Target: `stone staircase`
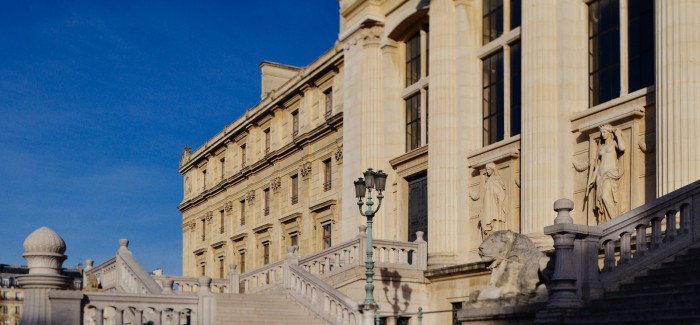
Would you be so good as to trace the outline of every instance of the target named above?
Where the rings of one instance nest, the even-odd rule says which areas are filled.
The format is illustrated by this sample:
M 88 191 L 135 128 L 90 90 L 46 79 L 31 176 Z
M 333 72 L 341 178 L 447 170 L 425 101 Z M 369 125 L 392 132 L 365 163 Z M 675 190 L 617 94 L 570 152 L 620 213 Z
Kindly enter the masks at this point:
M 563 324 L 700 324 L 700 247 L 696 246 L 676 255 L 673 259 L 649 270 L 646 275 L 635 277 L 631 283 L 621 284 L 618 291 L 605 293 L 602 299 L 594 300 L 575 315 L 567 318 Z
M 268 324 L 311 325 L 321 325 L 328 324 L 315 316 L 304 307 L 287 297 L 286 294 L 279 292 L 269 292 L 258 294 L 216 294 L 216 325 L 222 325 L 239 324 L 243 325 L 247 324 L 256 325 Z

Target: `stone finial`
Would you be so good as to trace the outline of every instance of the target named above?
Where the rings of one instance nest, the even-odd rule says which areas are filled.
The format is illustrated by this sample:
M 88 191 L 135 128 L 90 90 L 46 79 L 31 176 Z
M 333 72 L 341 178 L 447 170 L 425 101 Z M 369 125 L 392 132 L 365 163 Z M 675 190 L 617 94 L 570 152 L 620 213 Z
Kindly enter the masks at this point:
M 424 232 L 422 231 L 417 231 L 416 234 L 416 240 L 413 242 L 425 242 L 424 237 Z
M 298 246 L 296 245 L 289 245 L 291 246 L 287 246 L 288 256 L 296 256 L 296 252 L 298 251 Z
M 364 236 L 365 235 L 366 235 L 367 230 L 367 226 L 365 225 L 361 225 L 357 228 L 359 228 L 359 234 Z
M 91 270 L 93 268 L 94 264 L 94 260 L 90 259 L 86 259 L 85 261 L 86 265 L 85 271 Z
M 198 291 L 202 292 L 206 292 L 210 291 L 210 285 L 212 281 L 212 278 L 207 276 L 201 276 L 198 278 L 198 282 L 199 288 L 198 286 Z
M 229 273 L 236 273 L 237 267 L 237 265 L 235 264 L 230 264 L 229 267 Z
M 66 245 L 62 238 L 55 232 L 51 229 L 47 227 L 41 227 L 30 234 L 25 240 L 23 245 L 25 252 L 23 255 L 29 267 L 29 275 L 36 274 L 59 275 L 61 270 L 63 261 L 67 258 L 63 253 L 66 251 Z
M 128 248 L 129 240 L 124 238 L 120 239 L 119 240 L 120 250 L 124 249 L 128 250 Z
M 572 211 L 574 207 L 573 201 L 565 198 L 563 198 L 554 202 L 554 209 L 557 213 L 557 217 L 554 220 L 554 224 L 562 224 L 564 223 L 573 224 L 573 219 L 570 215 L 570 211 Z
M 161 268 L 156 268 L 153 270 L 153 274 L 157 276 L 162 276 L 163 274 L 163 269 Z

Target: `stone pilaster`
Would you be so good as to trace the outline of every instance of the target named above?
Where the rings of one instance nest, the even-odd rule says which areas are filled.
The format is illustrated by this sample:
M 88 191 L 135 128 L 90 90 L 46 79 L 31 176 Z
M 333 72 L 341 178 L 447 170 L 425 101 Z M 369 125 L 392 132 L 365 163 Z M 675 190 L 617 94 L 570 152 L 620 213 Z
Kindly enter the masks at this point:
M 682 0 L 680 1 L 655 1 L 656 41 L 656 164 L 657 196 L 661 196 L 699 179 L 700 179 L 700 131 L 697 127 L 700 123 L 700 21 L 697 17 L 700 13 L 700 0 Z
M 464 231 L 454 226 L 458 219 L 460 196 L 458 189 L 458 179 L 464 174 L 466 169 L 458 167 L 458 161 L 465 158 L 458 155 L 457 133 L 459 132 L 457 118 L 456 57 L 456 17 L 454 0 L 433 0 L 430 5 L 430 69 L 429 124 L 439 126 L 439 130 L 429 133 L 428 189 L 428 199 L 430 203 L 428 210 L 429 255 L 431 264 L 454 264 L 454 254 L 459 250 L 456 246 L 457 234 Z
M 573 197 L 573 180 L 571 176 L 571 162 L 573 143 L 569 117 L 573 109 L 586 109 L 587 75 L 585 29 L 579 28 L 585 24 L 584 6 L 579 0 L 533 0 L 522 3 L 522 88 L 521 181 L 522 186 L 521 231 L 531 237 L 538 247 L 551 246 L 551 239 L 543 235 L 543 228 L 552 223 L 550 215 L 552 202 L 561 197 Z

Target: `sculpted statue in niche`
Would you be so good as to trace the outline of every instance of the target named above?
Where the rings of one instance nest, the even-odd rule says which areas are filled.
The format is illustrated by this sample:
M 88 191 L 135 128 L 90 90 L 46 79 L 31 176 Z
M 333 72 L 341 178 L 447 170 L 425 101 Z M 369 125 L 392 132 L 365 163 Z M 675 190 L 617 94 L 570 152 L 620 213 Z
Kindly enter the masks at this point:
M 186 145 L 183 150 L 183 151 L 180 163 L 181 166 L 188 162 L 190 160 L 191 154 L 191 149 L 190 147 Z
M 479 218 L 479 222 L 478 227 L 483 238 L 498 230 L 505 230 L 506 226 L 507 206 L 505 202 L 507 198 L 506 186 L 501 177 L 498 173 L 495 164 L 491 162 L 486 164 L 485 168 L 487 177 L 480 194 L 470 195 L 473 200 L 481 199 L 481 207 L 478 214 Z
M 591 168 L 589 168 L 588 182 L 586 196 L 587 198 L 592 189 L 595 188 L 595 202 L 594 211 L 596 211 L 598 218 L 598 224 L 604 223 L 621 214 L 620 185 L 620 181 L 624 173 L 621 165 L 620 158 L 625 150 L 625 144 L 620 129 L 614 128 L 608 124 L 600 126 L 601 138 L 597 141 L 597 158 L 591 162 Z

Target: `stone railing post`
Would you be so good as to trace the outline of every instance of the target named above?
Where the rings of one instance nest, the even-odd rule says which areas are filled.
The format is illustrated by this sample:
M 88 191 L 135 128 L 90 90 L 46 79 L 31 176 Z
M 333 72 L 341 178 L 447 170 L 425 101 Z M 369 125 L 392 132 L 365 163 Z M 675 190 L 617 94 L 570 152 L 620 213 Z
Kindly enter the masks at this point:
M 550 290 L 550 295 L 547 307 L 557 309 L 570 309 L 580 307 L 581 301 L 577 294 L 576 272 L 574 268 L 574 242 L 576 235 L 569 226 L 573 226 L 573 220 L 570 215 L 570 211 L 573 210 L 573 202 L 568 199 L 559 199 L 554 204 L 554 209 L 557 213 L 553 226 L 545 227 L 545 234 L 552 236 L 554 240 L 555 256 L 555 269 Z
M 198 305 L 198 324 L 215 324 L 216 318 L 216 308 L 215 295 L 211 292 L 210 285 L 212 281 L 211 277 L 206 276 L 202 276 L 198 278 L 199 287 L 197 293 L 199 298 Z
M 360 240 L 359 241 L 357 252 L 356 251 L 357 256 L 355 256 L 357 259 L 359 265 L 364 265 L 365 261 L 366 261 L 367 233 L 367 226 L 365 225 L 360 225 L 359 228 L 359 232 L 357 236 Z
M 287 249 L 288 253 L 284 260 L 283 265 L 283 275 L 282 273 L 283 281 L 283 285 L 285 289 L 292 289 L 292 277 L 289 265 L 299 265 L 299 259 L 296 254 L 298 247 L 294 245 L 292 246 L 288 246 Z
M 173 279 L 170 277 L 166 277 L 162 280 L 163 294 L 173 294 L 173 289 L 174 279 Z
M 427 268 L 428 251 L 427 250 L 427 242 L 423 239 L 424 233 L 423 231 L 416 231 L 416 239 L 414 243 L 418 244 L 418 249 L 412 261 L 418 269 L 422 270 L 426 270 Z
M 229 266 L 229 270 L 228 274 L 229 280 L 230 293 L 240 293 L 240 274 L 238 274 L 237 269 L 237 265 L 235 264 L 230 264 Z

